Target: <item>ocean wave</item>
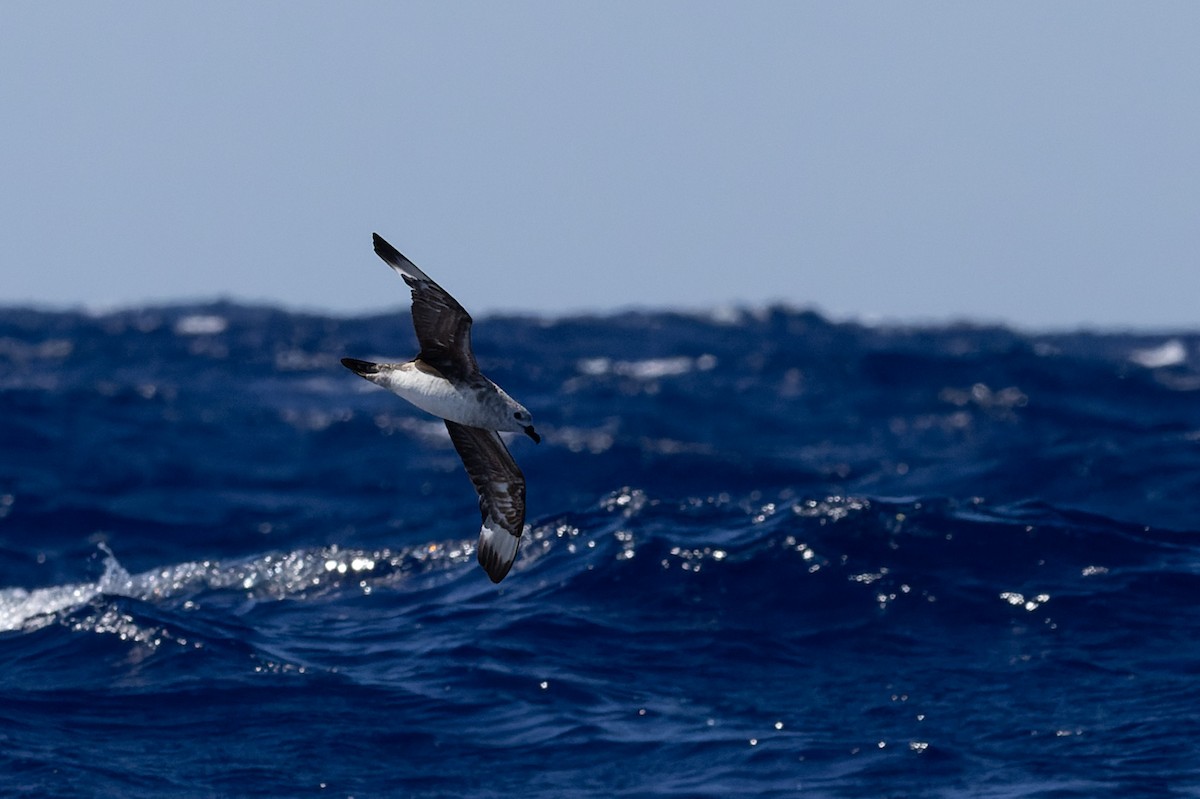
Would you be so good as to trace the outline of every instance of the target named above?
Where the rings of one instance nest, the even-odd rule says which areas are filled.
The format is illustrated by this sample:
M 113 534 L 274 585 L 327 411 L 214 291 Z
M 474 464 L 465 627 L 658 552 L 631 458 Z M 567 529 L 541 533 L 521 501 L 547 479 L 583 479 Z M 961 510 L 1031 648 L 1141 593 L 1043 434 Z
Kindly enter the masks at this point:
M 803 635 L 823 633 L 825 626 L 875 622 L 881 612 L 973 624 L 985 618 L 996 625 L 1034 617 L 1049 625 L 1055 609 L 1095 597 L 1122 615 L 1120 598 L 1148 580 L 1196 580 L 1200 574 L 1200 551 L 1186 537 L 1036 504 L 996 507 L 977 501 L 829 496 L 821 499 L 722 494 L 668 501 L 630 487 L 613 492 L 585 513 L 568 513 L 534 526 L 525 535 L 513 579 L 495 595 L 474 592 L 471 599 L 509 605 L 516 625 L 551 590 L 558 601 L 603 603 L 610 618 L 622 617 L 614 604 L 656 615 L 686 608 L 689 613 L 713 614 L 706 623 L 766 627 L 784 620 Z M 369 550 L 334 545 L 262 554 L 232 561 L 207 560 L 177 563 L 130 574 L 106 545 L 100 545 L 102 573 L 96 580 L 33 588 L 0 588 L 0 632 L 31 632 L 69 620 L 72 631 L 107 633 L 153 648 L 165 640 L 161 630 L 140 631 L 98 609 L 122 597 L 180 610 L 202 605 L 235 614 L 262 602 L 350 601 L 382 591 L 395 595 L 420 594 L 450 603 L 463 600 L 463 582 L 475 577 L 473 539 Z
M 479 506 L 441 424 L 345 372 L 340 355 L 406 357 L 417 350 L 406 313 L 346 319 L 219 303 L 98 313 L 0 312 L 0 793 L 48 795 L 251 795 L 576 796 L 893 795 L 911 785 L 926 795 L 1149 794 L 1192 783 L 1197 623 L 1188 609 L 1199 588 L 1200 334 L 1033 333 L 981 325 L 864 326 L 787 308 L 544 319 L 492 318 L 472 331 L 483 369 L 534 412 L 543 442 L 514 441 L 511 452 L 527 477 L 529 529 L 511 575 L 494 586 L 474 563 Z

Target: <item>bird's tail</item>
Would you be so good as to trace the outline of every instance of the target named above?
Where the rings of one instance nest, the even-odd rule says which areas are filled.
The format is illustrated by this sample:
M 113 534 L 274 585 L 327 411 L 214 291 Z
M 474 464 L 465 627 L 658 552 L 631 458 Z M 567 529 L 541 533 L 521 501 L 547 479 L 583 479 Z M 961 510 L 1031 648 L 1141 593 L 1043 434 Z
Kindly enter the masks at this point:
M 341 359 L 341 363 L 347 368 L 359 375 L 365 378 L 369 378 L 380 372 L 380 365 L 375 363 L 365 361 L 347 357 Z
M 478 561 L 493 582 L 498 583 L 507 575 L 516 557 L 520 540 L 519 536 L 511 534 L 498 525 L 493 525 L 490 520 L 485 520 L 480 532 L 477 550 Z

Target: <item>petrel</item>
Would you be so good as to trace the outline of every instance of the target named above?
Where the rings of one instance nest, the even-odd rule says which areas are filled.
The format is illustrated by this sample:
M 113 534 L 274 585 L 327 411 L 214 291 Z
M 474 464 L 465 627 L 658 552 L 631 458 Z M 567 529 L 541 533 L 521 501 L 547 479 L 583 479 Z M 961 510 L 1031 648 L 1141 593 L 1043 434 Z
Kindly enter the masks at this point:
M 411 289 L 413 322 L 420 349 L 416 358 L 403 363 L 375 363 L 343 357 L 342 364 L 360 376 L 399 395 L 417 407 L 443 419 L 451 439 L 478 494 L 482 521 L 476 557 L 494 583 L 503 580 L 515 559 L 525 523 L 525 479 L 498 432 L 523 432 L 538 443 L 530 412 L 480 372 L 472 351 L 470 339 L 472 317 L 453 297 L 378 234 L 373 234 L 375 253 L 398 273 Z

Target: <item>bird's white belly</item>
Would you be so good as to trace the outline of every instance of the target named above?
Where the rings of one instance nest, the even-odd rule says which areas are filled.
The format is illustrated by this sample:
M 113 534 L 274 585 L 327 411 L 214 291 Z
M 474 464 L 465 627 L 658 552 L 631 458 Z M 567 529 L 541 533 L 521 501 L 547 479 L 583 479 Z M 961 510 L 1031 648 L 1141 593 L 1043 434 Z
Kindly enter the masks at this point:
M 402 368 L 392 371 L 388 376 L 386 387 L 418 408 L 441 418 L 472 426 L 480 426 L 478 400 L 469 389 L 465 391 L 441 376 L 423 371 L 409 364 L 404 364 Z

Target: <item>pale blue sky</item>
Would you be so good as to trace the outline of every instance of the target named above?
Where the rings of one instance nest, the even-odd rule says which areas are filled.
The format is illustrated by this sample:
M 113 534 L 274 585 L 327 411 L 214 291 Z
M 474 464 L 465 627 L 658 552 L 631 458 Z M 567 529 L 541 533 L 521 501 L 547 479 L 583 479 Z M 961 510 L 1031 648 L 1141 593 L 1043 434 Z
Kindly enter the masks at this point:
M 1037 327 L 1200 327 L 1200 4 L 1139 2 L 871 3 L 546 2 L 314 3 L 9 3 L 0 6 L 0 260 L 0 303 L 103 306 L 221 297 L 351 313 L 405 305 L 404 286 L 371 252 L 371 231 L 379 231 L 475 312 L 717 307 L 782 301 L 845 316 L 913 320 L 969 318 Z

